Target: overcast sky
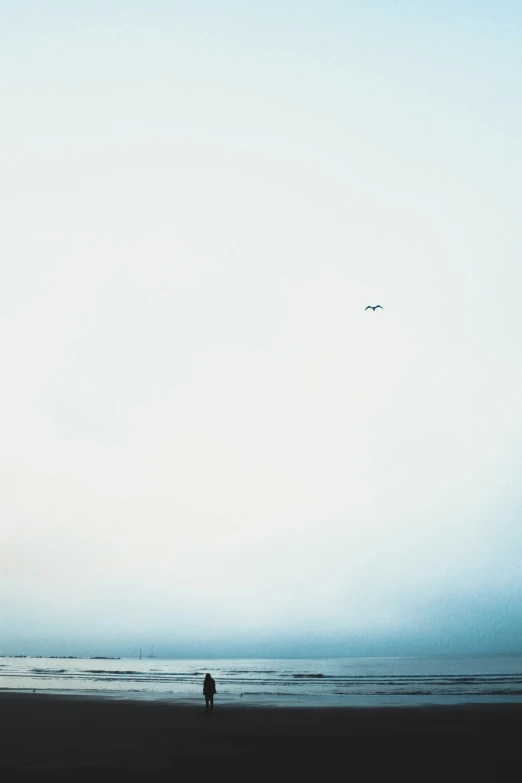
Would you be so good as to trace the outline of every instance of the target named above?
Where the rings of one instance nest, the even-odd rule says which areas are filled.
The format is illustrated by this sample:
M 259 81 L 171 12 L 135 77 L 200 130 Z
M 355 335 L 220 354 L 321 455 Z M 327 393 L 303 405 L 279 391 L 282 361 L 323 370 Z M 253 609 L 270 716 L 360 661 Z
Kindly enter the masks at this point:
M 0 264 L 0 653 L 133 654 L 151 644 L 159 655 L 394 654 L 522 651 L 522 364 L 521 360 L 522 6 L 515 0 L 357 2 L 328 0 L 5 1 L 0 4 Z

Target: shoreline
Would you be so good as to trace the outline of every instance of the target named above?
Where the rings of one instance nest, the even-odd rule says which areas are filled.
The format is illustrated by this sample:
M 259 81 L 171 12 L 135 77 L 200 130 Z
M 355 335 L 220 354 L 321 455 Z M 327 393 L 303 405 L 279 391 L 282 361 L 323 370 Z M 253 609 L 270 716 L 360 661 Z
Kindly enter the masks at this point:
M 492 705 L 518 705 L 522 707 L 522 695 L 518 693 L 476 694 L 425 694 L 427 693 L 394 695 L 380 694 L 341 694 L 337 695 L 321 694 L 264 694 L 246 692 L 242 694 L 220 691 L 218 695 L 220 705 L 257 708 L 284 709 L 394 709 L 421 708 L 434 706 L 445 707 Z M 102 701 L 118 701 L 187 706 L 199 706 L 201 699 L 200 694 L 194 691 L 186 692 L 173 690 L 169 692 L 125 689 L 77 689 L 27 688 L 0 687 L 0 695 L 18 694 L 46 696 L 58 698 L 75 698 L 96 699 Z
M 203 697 L 196 702 L 109 699 L 95 695 L 21 693 L 0 691 L 1 771 L 82 775 L 82 779 L 106 779 L 118 772 L 155 772 L 155 780 L 183 772 L 199 779 L 211 773 L 237 773 L 274 779 L 288 774 L 305 776 L 344 773 L 355 780 L 448 781 L 499 781 L 511 779 L 509 770 L 517 768 L 522 727 L 522 705 L 507 703 L 377 707 L 309 707 L 252 705 L 247 702 L 221 703 L 217 697 L 213 713 L 205 713 Z

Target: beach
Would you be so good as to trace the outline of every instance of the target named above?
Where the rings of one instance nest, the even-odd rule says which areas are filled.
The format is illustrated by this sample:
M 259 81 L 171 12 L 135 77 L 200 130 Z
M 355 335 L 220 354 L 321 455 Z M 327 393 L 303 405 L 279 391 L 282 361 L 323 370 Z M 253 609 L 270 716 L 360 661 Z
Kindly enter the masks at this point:
M 0 771 L 37 774 L 52 779 L 85 779 L 108 780 L 118 773 L 154 774 L 153 780 L 170 780 L 183 773 L 197 780 L 211 774 L 275 780 L 297 775 L 302 779 L 315 779 L 334 774 L 355 781 L 499 781 L 511 779 L 518 765 L 522 730 L 522 704 L 478 704 L 413 707 L 293 707 L 253 706 L 246 703 L 220 705 L 218 698 L 213 713 L 206 713 L 203 699 L 200 705 L 171 701 L 138 701 L 126 698 L 10 692 L 1 692 L 0 697 L 0 730 L 1 742 Z

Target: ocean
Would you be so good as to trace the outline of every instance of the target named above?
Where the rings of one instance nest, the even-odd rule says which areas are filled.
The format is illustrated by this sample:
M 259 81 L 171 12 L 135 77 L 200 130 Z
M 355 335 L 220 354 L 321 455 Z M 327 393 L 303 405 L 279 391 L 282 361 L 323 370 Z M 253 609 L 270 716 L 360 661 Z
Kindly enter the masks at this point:
M 0 657 L 0 690 L 98 695 L 109 697 L 197 702 L 202 700 L 202 686 L 205 673 L 211 672 L 217 684 L 216 703 L 247 702 L 260 705 L 317 706 L 402 706 L 432 703 L 443 704 L 471 702 L 522 702 L 522 655 L 506 656 L 277 659 L 178 659 L 174 660 L 119 658 Z

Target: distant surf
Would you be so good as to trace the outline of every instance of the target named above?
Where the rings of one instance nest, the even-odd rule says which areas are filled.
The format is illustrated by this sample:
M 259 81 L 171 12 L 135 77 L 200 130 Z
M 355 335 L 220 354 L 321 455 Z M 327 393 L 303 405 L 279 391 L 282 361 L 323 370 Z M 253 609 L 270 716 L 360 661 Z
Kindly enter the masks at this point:
M 233 701 L 246 698 L 281 705 L 290 703 L 355 705 L 436 703 L 480 701 L 522 701 L 522 656 L 493 656 L 441 658 L 231 659 L 210 660 L 113 659 L 97 657 L 104 665 L 93 668 L 93 658 L 60 658 L 7 657 L 0 658 L 0 690 L 88 693 L 111 696 L 130 696 L 134 698 L 200 700 L 204 675 L 209 670 L 216 680 L 220 701 Z

